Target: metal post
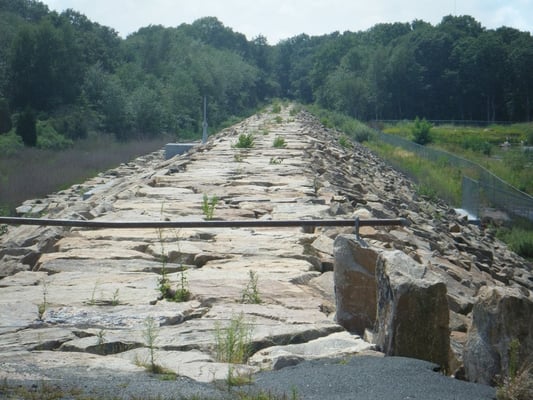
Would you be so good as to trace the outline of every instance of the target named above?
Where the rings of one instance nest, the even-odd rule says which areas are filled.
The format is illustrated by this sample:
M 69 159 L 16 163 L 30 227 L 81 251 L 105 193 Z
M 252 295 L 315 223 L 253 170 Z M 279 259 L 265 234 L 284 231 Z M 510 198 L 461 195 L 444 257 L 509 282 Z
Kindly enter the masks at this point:
M 204 112 L 203 127 L 203 131 L 202 142 L 204 145 L 207 141 L 208 133 L 207 112 L 207 98 L 208 97 L 204 96 Z

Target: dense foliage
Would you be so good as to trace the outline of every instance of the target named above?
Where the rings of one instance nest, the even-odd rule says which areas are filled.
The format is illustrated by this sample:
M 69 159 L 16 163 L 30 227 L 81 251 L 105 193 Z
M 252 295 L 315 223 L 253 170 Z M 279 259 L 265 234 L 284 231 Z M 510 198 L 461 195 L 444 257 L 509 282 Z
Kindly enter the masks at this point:
M 122 40 L 114 30 L 93 22 L 73 9 L 58 14 L 37 0 L 0 0 L 0 134 L 11 130 L 19 119 L 18 114 L 33 110 L 38 119 L 49 124 L 46 132 L 55 132 L 69 139 L 85 138 L 92 131 L 112 134 L 121 139 L 152 137 L 164 133 L 185 137 L 201 132 L 202 96 L 209 98 L 209 124 L 216 127 L 232 117 L 245 114 L 272 97 L 282 97 L 320 105 L 325 108 L 363 120 L 380 119 L 413 119 L 417 116 L 431 120 L 529 121 L 533 114 L 533 73 L 533 39 L 530 33 L 504 27 L 494 30 L 485 29 L 474 18 L 467 16 L 446 16 L 436 26 L 417 20 L 410 23 L 379 24 L 366 31 L 337 33 L 314 37 L 303 34 L 270 46 L 262 36 L 250 40 L 210 16 L 176 27 L 148 26 Z

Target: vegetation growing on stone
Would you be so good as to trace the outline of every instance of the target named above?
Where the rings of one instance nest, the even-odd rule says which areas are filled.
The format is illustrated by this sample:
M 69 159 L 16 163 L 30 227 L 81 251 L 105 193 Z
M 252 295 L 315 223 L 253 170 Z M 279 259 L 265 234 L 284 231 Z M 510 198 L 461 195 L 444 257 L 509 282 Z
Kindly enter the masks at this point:
M 215 210 L 219 200 L 217 196 L 215 195 L 214 195 L 210 197 L 206 194 L 204 193 L 202 201 L 202 211 L 204 216 L 206 220 L 211 220 L 213 219 Z
M 217 361 L 236 364 L 241 364 L 246 362 L 251 354 L 252 348 L 251 344 L 253 328 L 250 324 L 245 321 L 244 313 L 232 317 L 228 324 L 224 327 L 219 324 L 217 325 L 215 335 L 215 357 Z
M 262 301 L 259 290 L 258 285 L 258 281 L 259 279 L 257 273 L 253 271 L 249 271 L 249 278 L 245 288 L 242 293 L 241 298 L 241 303 L 254 304 L 258 304 L 262 303 Z
M 276 136 L 273 143 L 273 147 L 276 148 L 285 148 L 287 145 L 285 139 L 281 136 Z
M 238 140 L 234 145 L 235 148 L 242 149 L 246 149 L 253 148 L 255 144 L 254 136 L 252 132 L 247 134 L 243 133 L 239 135 Z

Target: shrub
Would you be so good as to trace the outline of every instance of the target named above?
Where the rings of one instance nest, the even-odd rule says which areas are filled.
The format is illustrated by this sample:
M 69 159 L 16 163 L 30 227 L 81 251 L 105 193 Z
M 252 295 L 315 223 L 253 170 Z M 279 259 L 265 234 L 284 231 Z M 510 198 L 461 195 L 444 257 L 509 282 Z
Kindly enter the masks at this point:
M 66 114 L 51 120 L 51 123 L 57 132 L 70 139 L 84 139 L 88 137 L 89 127 L 97 124 L 92 119 L 96 120 L 91 113 L 83 110 L 74 110 Z
M 0 135 L 0 153 L 4 156 L 11 156 L 17 153 L 24 148 L 24 145 L 21 137 L 12 130 L 6 134 Z
M 286 143 L 284 138 L 280 136 L 276 136 L 273 143 L 273 147 L 278 148 L 282 148 L 286 147 Z
M 37 144 L 37 139 L 36 118 L 34 113 L 31 109 L 27 109 L 19 115 L 17 121 L 16 133 L 21 137 L 23 142 L 25 146 L 30 147 L 35 147 Z
M 8 103 L 6 99 L 2 98 L 0 98 L 0 134 L 2 134 L 6 133 L 10 131 L 12 127 L 11 117 Z
M 432 127 L 431 123 L 426 120 L 425 118 L 421 120 L 417 116 L 411 129 L 412 133 L 414 142 L 421 145 L 425 145 L 431 143 L 432 139 L 431 140 L 430 132 Z
M 503 160 L 505 165 L 509 168 L 516 173 L 525 169 L 529 160 L 527 154 L 520 151 L 508 150 L 504 155 Z
M 476 152 L 485 154 L 486 156 L 490 156 L 492 152 L 492 147 L 490 143 L 483 139 L 478 137 L 472 136 L 467 136 L 460 145 L 464 148 L 463 149 L 475 151 Z
M 277 114 L 281 112 L 281 105 L 278 103 L 277 103 L 272 106 L 272 112 L 276 114 Z
M 533 128 L 530 128 L 529 132 L 527 134 L 527 143 L 529 146 L 533 146 Z
M 37 147 L 42 149 L 59 150 L 65 149 L 70 147 L 73 145 L 73 141 L 64 137 L 63 135 L 59 134 L 53 126 L 47 121 L 38 121 L 36 126 L 37 130 Z
M 341 135 L 338 140 L 339 143 L 341 147 L 342 147 L 345 149 L 349 149 L 353 148 L 353 145 L 350 140 L 346 135 Z
M 512 251 L 525 258 L 533 259 L 533 230 L 526 229 L 518 227 L 514 227 L 511 229 L 505 228 L 501 228 L 497 234 L 500 239 L 508 244 Z
M 239 148 L 253 148 L 255 144 L 254 141 L 254 136 L 252 133 L 246 134 L 243 133 L 239 135 L 238 141 L 234 146 L 234 147 Z
M 371 128 L 363 124 L 360 124 L 357 128 L 354 134 L 354 138 L 358 143 L 362 143 L 367 141 L 370 140 L 371 136 L 373 132 Z

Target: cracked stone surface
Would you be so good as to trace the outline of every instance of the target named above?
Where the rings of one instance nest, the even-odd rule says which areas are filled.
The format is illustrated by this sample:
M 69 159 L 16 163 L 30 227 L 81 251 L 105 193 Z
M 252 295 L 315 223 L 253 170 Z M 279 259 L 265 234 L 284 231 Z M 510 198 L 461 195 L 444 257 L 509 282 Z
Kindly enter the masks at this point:
M 277 368 L 307 359 L 351 355 L 374 348 L 371 344 L 347 334 L 335 321 L 335 299 L 333 291 L 333 240 L 340 234 L 353 232 L 352 228 L 286 228 L 102 229 L 11 226 L 0 238 L 0 379 L 31 375 L 37 379 L 48 379 L 56 366 L 84 366 L 93 373 L 126 372 L 144 373 L 149 351 L 146 338 L 146 320 L 156 321 L 155 346 L 156 362 L 172 372 L 204 382 L 226 377 L 229 365 L 215 360 L 216 334 L 240 317 L 248 328 L 252 361 L 239 366 L 243 373 L 253 373 L 259 366 Z M 479 228 L 469 225 L 444 204 L 434 204 L 416 194 L 412 184 L 360 145 L 348 150 L 337 145 L 337 133 L 326 129 L 305 112 L 294 116 L 289 106 L 279 114 L 263 112 L 225 130 L 181 156 L 164 161 L 162 151 L 149 154 L 44 199 L 26 201 L 18 211 L 50 218 L 104 221 L 204 220 L 202 205 L 204 195 L 219 198 L 213 215 L 216 220 L 342 218 L 407 218 L 412 225 L 405 227 L 362 228 L 360 233 L 370 245 L 385 249 L 399 249 L 434 271 L 446 282 L 451 311 L 465 332 L 478 289 L 486 285 L 520 287 L 529 294 L 533 286 L 531 265 Z M 185 284 L 192 296 L 189 301 L 178 303 L 162 299 L 159 288 L 163 272 L 174 290 Z M 260 304 L 242 304 L 243 292 L 250 289 L 250 272 L 255 273 Z M 234 146 L 241 133 L 254 133 L 255 147 L 241 150 Z M 287 147 L 277 149 L 272 145 L 276 137 L 283 137 Z

